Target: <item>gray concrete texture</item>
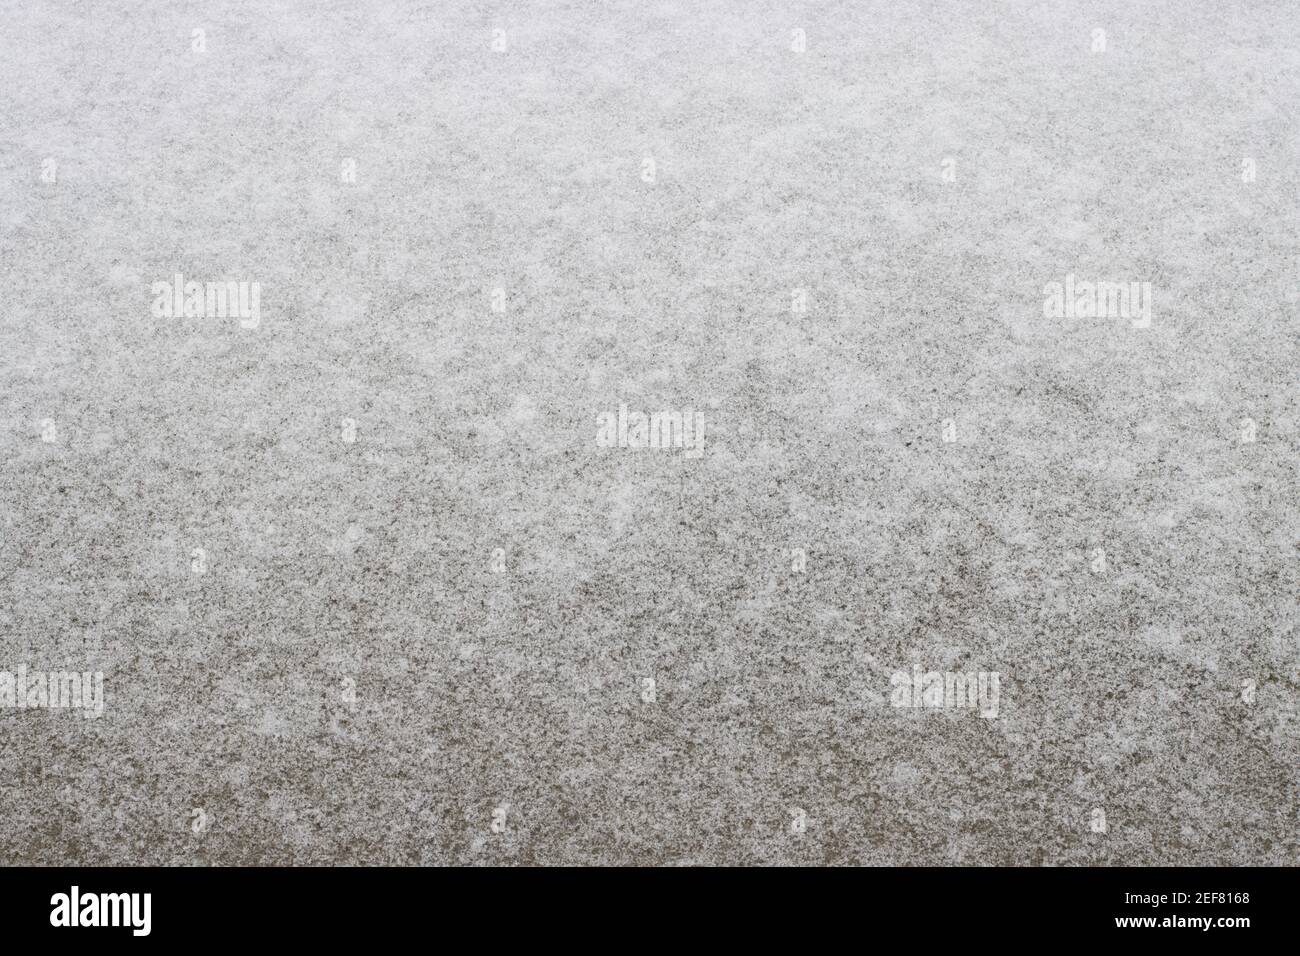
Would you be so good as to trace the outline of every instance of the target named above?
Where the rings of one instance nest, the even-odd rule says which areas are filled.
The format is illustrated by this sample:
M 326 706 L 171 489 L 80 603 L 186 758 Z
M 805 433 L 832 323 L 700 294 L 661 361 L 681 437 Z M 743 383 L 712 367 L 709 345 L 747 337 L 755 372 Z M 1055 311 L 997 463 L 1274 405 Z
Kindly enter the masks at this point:
M 0 670 L 102 672 L 103 707 L 0 706 L 0 862 L 8 864 L 1295 864 L 1297 858 L 1297 312 L 1300 307 L 1300 6 L 1288 2 L 867 2 L 365 3 L 4 0 L 0 7 Z M 598 443 L 598 417 L 620 409 L 699 413 L 703 453 Z M 160 315 L 154 285 L 184 279 L 258 283 L 260 317 Z M 1052 316 L 1049 289 L 1070 277 L 1151 289 L 1149 328 L 1116 314 Z M 914 670 L 1000 675 L 996 716 L 945 697 L 899 707 L 897 678 Z

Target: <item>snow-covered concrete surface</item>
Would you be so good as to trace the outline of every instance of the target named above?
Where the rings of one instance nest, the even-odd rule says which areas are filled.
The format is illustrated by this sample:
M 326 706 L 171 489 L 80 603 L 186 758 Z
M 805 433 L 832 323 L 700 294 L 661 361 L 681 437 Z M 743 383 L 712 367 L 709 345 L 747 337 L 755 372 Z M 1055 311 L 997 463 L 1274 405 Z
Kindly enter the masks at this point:
M 1294 864 L 1297 814 L 1297 313 L 1300 308 L 1300 7 L 1288 2 L 1091 2 L 629 3 L 2 2 L 0 10 L 0 672 L 0 841 L 0 862 L 147 864 Z M 16 686 L 20 670 L 102 675 L 102 713 Z M 669 410 L 702 428 L 703 448 L 637 448 L 637 414 Z M 258 308 L 211 315 L 187 282 L 244 282 Z M 928 673 L 986 676 L 974 703 L 936 689 Z

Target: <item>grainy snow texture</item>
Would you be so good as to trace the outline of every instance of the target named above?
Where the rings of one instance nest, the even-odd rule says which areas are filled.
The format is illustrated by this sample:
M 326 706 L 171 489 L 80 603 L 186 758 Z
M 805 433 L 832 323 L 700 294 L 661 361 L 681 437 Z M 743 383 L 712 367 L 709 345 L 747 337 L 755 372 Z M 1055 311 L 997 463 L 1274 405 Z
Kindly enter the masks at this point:
M 0 707 L 0 862 L 31 864 L 1294 864 L 1297 822 L 1297 314 L 1300 309 L 1300 6 L 1287 2 L 873 2 L 365 3 L 4 0 L 0 7 L 0 670 L 103 672 L 103 708 Z M 700 413 L 704 450 L 601 447 L 597 422 L 620 409 Z M 1073 280 L 1151 284 L 1151 326 L 1120 317 L 1051 316 L 1049 288 Z M 159 316 L 153 283 L 258 282 L 261 318 Z M 957 703 L 896 707 L 898 673 L 999 674 L 996 717 Z

